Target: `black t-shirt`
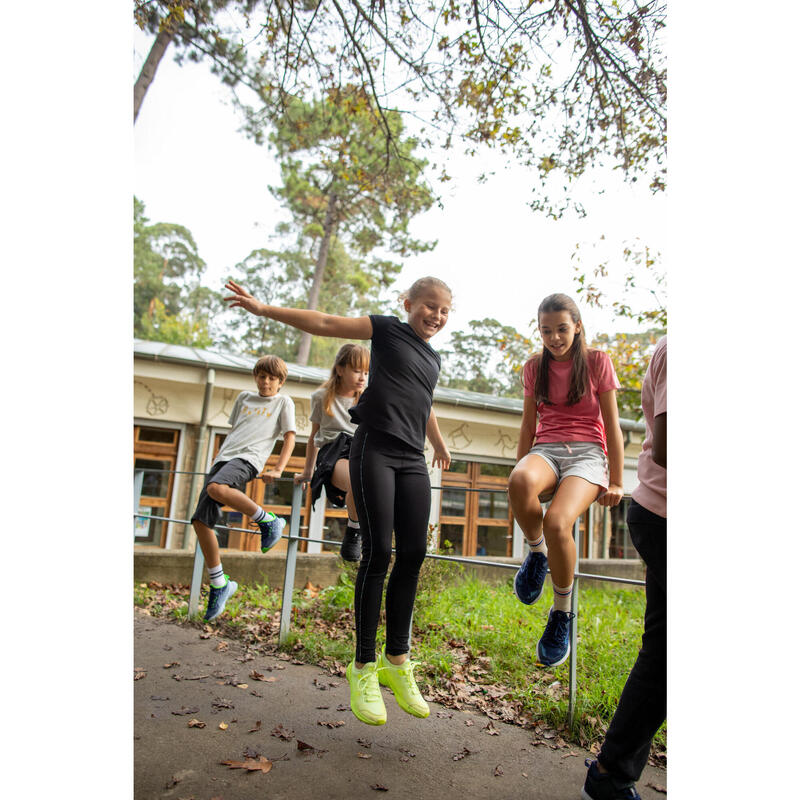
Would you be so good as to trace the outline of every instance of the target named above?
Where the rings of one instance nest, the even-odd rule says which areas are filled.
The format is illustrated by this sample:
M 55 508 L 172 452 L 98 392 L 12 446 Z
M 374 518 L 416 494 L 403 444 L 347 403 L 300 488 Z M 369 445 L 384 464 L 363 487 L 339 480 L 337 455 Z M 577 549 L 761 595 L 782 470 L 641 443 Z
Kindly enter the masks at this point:
M 354 423 L 365 424 L 368 428 L 393 435 L 417 450 L 423 451 L 427 425 L 432 404 L 434 388 L 438 379 L 441 363 L 439 354 L 406 323 L 393 316 L 370 315 L 373 331 L 368 385 L 356 405 L 349 410 Z

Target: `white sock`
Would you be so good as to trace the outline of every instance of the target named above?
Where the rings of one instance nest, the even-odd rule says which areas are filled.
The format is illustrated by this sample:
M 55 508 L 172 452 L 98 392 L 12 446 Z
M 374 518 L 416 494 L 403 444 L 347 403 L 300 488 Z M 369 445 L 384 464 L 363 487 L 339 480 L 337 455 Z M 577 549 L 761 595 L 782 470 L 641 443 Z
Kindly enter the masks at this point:
M 544 534 L 542 533 L 538 539 L 534 543 L 528 542 L 531 551 L 539 553 L 547 554 L 547 546 L 546 546 Z
M 257 511 L 251 516 L 252 521 L 258 523 L 264 520 L 269 520 L 274 519 L 276 515 L 274 513 L 265 511 L 262 507 L 259 507 Z
M 559 587 L 553 584 L 554 596 L 554 600 L 553 605 L 554 609 L 565 612 L 571 612 L 571 600 L 573 585 L 572 581 L 567 587 Z
M 356 530 L 360 530 L 360 523 L 349 518 L 348 519 L 347 526 Z
M 222 565 L 221 563 L 214 567 L 209 567 L 208 572 L 211 585 L 216 588 L 220 588 L 226 584 L 226 582 L 223 571 Z

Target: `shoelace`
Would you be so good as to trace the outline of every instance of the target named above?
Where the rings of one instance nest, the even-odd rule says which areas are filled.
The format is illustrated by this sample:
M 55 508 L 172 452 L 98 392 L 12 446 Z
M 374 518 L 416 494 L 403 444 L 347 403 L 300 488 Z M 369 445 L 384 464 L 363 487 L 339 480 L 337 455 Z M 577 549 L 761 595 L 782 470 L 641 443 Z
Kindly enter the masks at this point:
M 568 625 L 571 618 L 569 614 L 565 617 L 555 614 L 551 614 L 549 618 L 542 639 L 562 640 L 568 633 Z
M 380 697 L 380 688 L 377 679 L 377 674 L 382 668 L 378 667 L 363 672 L 358 677 L 358 686 L 359 690 L 367 700 L 372 701 Z M 375 682 L 373 685 L 370 680 L 374 676 Z

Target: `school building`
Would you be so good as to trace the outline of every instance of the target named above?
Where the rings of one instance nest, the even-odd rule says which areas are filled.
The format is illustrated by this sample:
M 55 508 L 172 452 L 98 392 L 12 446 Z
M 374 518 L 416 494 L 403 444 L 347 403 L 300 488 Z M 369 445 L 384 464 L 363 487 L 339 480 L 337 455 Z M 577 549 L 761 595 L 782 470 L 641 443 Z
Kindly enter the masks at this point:
M 251 372 L 255 359 L 228 353 L 135 339 L 134 344 L 134 470 L 144 470 L 138 514 L 188 521 L 203 483 L 203 473 L 207 472 L 228 430 L 228 417 L 239 391 L 256 389 Z M 500 398 L 489 395 L 440 387 L 434 392 L 434 409 L 453 460 L 448 471 L 431 467 L 432 497 L 430 522 L 433 539 L 457 555 L 488 558 L 503 557 L 522 559 L 524 536 L 512 519 L 505 486 L 514 464 L 523 398 Z M 595 504 L 582 519 L 581 558 L 637 558 L 624 523 L 628 497 L 615 509 L 604 509 Z M 292 398 L 296 406 L 297 442 L 285 475 L 302 472 L 310 428 L 310 396 L 327 378 L 330 370 L 289 364 L 287 381 L 281 391 Z M 190 524 L 143 518 L 134 523 L 134 549 L 194 550 L 196 540 Z M 341 541 L 346 522 L 346 510 L 328 507 L 324 493 L 313 510 L 307 491 L 301 515 L 301 536 Z M 247 494 L 269 511 L 288 518 L 291 509 L 292 481 L 282 481 L 268 486 L 258 478 L 247 485 Z M 624 488 L 627 496 L 636 484 L 636 463 L 644 433 L 644 423 L 622 419 L 621 423 L 625 442 Z M 258 551 L 260 538 L 254 533 L 219 530 L 220 546 L 229 550 Z M 226 507 L 220 523 L 234 527 L 256 530 L 250 519 Z M 305 541 L 300 550 L 309 554 L 337 550 L 337 546 Z M 268 463 L 275 464 L 282 443 L 278 440 Z M 286 550 L 282 539 L 274 551 Z M 425 450 L 430 464 L 432 450 Z

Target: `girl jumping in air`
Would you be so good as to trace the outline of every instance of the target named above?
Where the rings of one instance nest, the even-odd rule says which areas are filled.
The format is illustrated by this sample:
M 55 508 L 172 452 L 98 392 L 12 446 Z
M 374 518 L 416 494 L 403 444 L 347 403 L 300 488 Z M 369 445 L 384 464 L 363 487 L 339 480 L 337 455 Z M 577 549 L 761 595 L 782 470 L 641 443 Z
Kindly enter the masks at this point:
M 336 507 L 347 507 L 348 521 L 340 552 L 345 561 L 355 562 L 360 560 L 361 554 L 360 524 L 351 488 L 349 468 L 349 452 L 356 426 L 349 416 L 349 409 L 357 403 L 365 386 L 369 368 L 369 350 L 359 345 L 349 343 L 342 346 L 338 352 L 328 380 L 311 395 L 311 433 L 307 446 L 304 472 L 295 476 L 295 483 L 310 483 L 313 507 L 325 486 L 327 499 Z
M 360 721 L 379 726 L 387 721 L 379 684 L 388 685 L 402 709 L 417 717 L 426 718 L 430 711 L 416 684 L 409 655 L 411 622 L 419 571 L 425 557 L 430 506 L 430 480 L 423 450 L 426 435 L 433 447 L 433 464 L 447 470 L 451 458 L 440 432 L 431 403 L 440 368 L 440 358 L 428 341 L 446 325 L 452 300 L 450 289 L 439 279 L 428 277 L 417 280 L 404 298 L 407 323 L 393 316 L 340 317 L 305 309 L 285 309 L 261 303 L 231 280 L 227 284 L 230 305 L 292 326 L 315 335 L 372 341 L 368 386 L 349 414 L 357 426 L 350 449 L 350 480 L 362 534 L 362 555 L 355 586 L 356 653 L 346 672 L 350 687 L 351 710 Z M 384 583 L 390 559 L 394 529 L 396 554 L 386 593 L 386 646 L 376 654 L 376 636 Z
M 618 418 L 616 391 L 620 386 L 609 356 L 601 351 L 588 349 L 579 310 L 574 302 L 564 294 L 552 294 L 543 300 L 537 312 L 538 326 L 544 345 L 542 352 L 533 356 L 523 368 L 524 404 L 517 454 L 518 461 L 509 478 L 509 496 L 514 516 L 524 533 L 531 550 L 515 577 L 514 590 L 521 603 L 532 604 L 540 597 L 549 565 L 555 598 L 543 633 L 537 645 L 537 660 L 548 667 L 562 664 L 569 655 L 570 629 L 574 615 L 570 610 L 576 551 L 572 533 L 574 522 L 596 500 L 602 506 L 616 506 L 622 498 L 623 456 L 624 444 Z M 541 505 L 551 500 L 546 515 Z

